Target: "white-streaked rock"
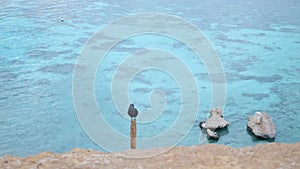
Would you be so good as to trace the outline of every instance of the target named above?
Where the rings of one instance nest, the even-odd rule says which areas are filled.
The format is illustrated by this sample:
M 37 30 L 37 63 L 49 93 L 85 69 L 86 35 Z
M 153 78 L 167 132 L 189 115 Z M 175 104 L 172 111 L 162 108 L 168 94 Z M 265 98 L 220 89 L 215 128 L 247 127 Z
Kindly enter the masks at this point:
M 210 117 L 205 121 L 205 125 L 207 129 L 208 128 L 214 131 L 214 130 L 219 128 L 223 128 L 227 126 L 229 126 L 229 122 L 227 121 L 223 118 L 219 116 L 215 115 Z
M 222 114 L 222 110 L 221 108 L 218 108 L 210 110 L 210 116 L 205 122 L 205 128 L 208 128 L 213 131 L 218 128 L 223 128 L 230 125 L 230 123 L 224 119 Z
M 254 116 L 249 116 L 248 118 L 248 122 L 247 126 L 248 130 L 252 132 L 254 135 L 258 137 L 268 139 L 266 138 L 271 138 L 271 139 L 275 138 L 276 132 L 275 126 L 270 116 L 265 112 L 261 113 L 262 112 L 256 112 Z
M 216 132 L 209 129 L 206 130 L 209 137 L 215 139 L 219 139 L 219 136 Z
M 222 114 L 222 110 L 221 108 L 218 108 L 210 110 L 210 117 L 203 122 L 202 122 L 199 124 L 200 128 L 205 128 L 209 138 L 218 139 L 220 136 L 214 131 L 219 128 L 224 128 L 230 125 L 230 123 L 224 119 Z

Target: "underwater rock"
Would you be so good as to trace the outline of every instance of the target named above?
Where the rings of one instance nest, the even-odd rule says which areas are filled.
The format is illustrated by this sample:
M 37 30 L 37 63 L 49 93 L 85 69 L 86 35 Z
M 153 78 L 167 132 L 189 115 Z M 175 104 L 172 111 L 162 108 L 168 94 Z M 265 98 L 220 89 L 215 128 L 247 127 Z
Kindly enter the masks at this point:
M 254 116 L 249 116 L 248 119 L 247 129 L 251 132 L 257 137 L 263 138 L 266 139 L 270 138 L 273 139 L 275 138 L 276 132 L 275 126 L 270 116 L 265 112 L 261 113 L 262 112 L 256 112 Z
M 219 139 L 220 136 L 214 131 L 217 129 L 224 128 L 230 125 L 230 123 L 224 119 L 222 113 L 222 109 L 220 108 L 215 108 L 217 109 L 210 110 L 210 117 L 203 122 L 202 123 L 201 121 L 199 125 L 201 129 L 204 128 L 208 130 L 206 130 L 209 137 L 209 138 L 218 139 Z

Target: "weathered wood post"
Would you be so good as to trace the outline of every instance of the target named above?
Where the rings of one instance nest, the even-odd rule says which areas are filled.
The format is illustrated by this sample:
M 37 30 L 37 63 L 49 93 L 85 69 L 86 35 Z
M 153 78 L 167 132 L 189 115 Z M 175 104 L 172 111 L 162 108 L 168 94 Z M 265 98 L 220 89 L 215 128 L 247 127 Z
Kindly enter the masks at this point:
M 128 114 L 131 118 L 130 133 L 130 145 L 131 149 L 135 149 L 136 147 L 136 118 L 138 114 L 138 110 L 134 107 L 134 104 L 130 104 L 128 111 Z
M 130 145 L 131 149 L 135 149 L 136 147 L 136 119 L 134 118 L 131 119 L 130 135 Z

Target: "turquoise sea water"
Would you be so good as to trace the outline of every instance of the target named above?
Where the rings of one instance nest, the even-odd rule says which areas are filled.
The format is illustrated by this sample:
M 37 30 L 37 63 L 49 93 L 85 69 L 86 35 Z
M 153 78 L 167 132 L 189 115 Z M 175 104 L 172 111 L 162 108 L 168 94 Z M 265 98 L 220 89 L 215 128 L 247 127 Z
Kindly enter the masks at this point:
M 161 2 L 156 0 L 144 2 L 138 1 L 104 1 L 100 2 L 92 0 L 82 1 L 26 1 L 18 0 L 12 1 L 2 0 L 0 10 L 0 155 L 9 154 L 21 156 L 27 156 L 44 151 L 65 152 L 77 147 L 101 150 L 97 145 L 93 143 L 81 128 L 74 109 L 72 94 L 72 79 L 74 65 L 81 50 L 88 39 L 97 31 L 105 25 L 118 18 L 139 12 L 160 12 L 179 16 L 195 25 L 204 33 L 214 46 L 220 56 L 226 75 L 227 96 L 224 111 L 224 116 L 231 124 L 217 143 L 237 147 L 248 146 L 269 141 L 257 140 L 246 131 L 247 116 L 259 110 L 269 112 L 276 126 L 277 132 L 275 142 L 291 143 L 300 141 L 300 65 L 300 1 L 289 0 L 285 1 L 260 1 L 242 2 L 233 0 L 212 2 L 208 1 L 168 1 Z M 211 98 L 210 83 L 207 72 L 203 65 L 186 46 L 173 39 L 152 35 L 144 35 L 127 39 L 114 48 L 100 66 L 96 76 L 96 94 L 98 103 L 104 111 L 104 116 L 115 130 L 125 135 L 129 134 L 129 121 L 118 121 L 118 116 L 111 100 L 111 94 L 109 89 L 111 82 L 107 81 L 112 76 L 116 66 L 121 60 L 133 51 L 143 48 L 161 48 L 172 52 L 182 58 L 193 72 L 197 81 L 201 99 L 200 108 L 192 129 L 180 145 L 192 145 L 208 143 L 198 127 L 198 123 L 207 117 Z M 150 107 L 148 97 L 151 90 L 155 88 L 161 88 L 168 97 L 165 113 L 153 123 L 138 125 L 138 137 L 154 136 L 167 129 L 177 117 L 179 88 L 173 79 L 168 74 L 155 70 L 143 71 L 136 76 L 129 89 L 130 96 L 141 111 Z

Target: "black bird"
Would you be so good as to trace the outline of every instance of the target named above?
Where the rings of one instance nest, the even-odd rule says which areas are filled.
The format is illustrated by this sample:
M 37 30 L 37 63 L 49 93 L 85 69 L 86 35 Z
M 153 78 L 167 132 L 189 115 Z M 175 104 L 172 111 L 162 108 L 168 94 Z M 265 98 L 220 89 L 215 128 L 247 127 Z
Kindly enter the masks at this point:
M 205 123 L 205 121 L 203 121 L 199 123 L 200 130 L 201 129 L 204 127 Z
M 130 104 L 128 111 L 128 115 L 132 118 L 136 118 L 138 114 L 138 110 L 134 107 L 134 104 Z

